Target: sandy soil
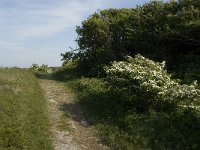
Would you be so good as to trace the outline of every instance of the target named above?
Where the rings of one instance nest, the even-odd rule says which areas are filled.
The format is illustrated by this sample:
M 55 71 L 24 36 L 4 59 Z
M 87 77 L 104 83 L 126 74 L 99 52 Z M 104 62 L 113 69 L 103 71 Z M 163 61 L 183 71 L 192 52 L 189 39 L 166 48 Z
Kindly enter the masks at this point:
M 84 117 L 84 113 L 82 110 L 81 106 L 75 103 L 74 101 L 74 97 L 73 92 L 72 92 L 62 83 L 55 81 L 50 77 L 46 78 L 44 78 L 39 80 L 45 94 L 47 101 L 47 105 L 49 120 L 51 125 L 51 129 L 54 147 L 55 147 L 55 150 L 109 150 L 110 148 L 104 145 L 98 137 L 94 127 L 91 126 Z

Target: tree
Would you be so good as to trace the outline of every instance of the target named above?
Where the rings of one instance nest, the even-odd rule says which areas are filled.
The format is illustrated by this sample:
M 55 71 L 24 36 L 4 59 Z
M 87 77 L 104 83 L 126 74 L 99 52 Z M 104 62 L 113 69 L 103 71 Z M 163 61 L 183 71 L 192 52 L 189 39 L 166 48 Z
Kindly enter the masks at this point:
M 148 58 L 158 61 L 166 60 L 168 68 L 172 64 L 176 63 L 179 56 L 191 53 L 199 54 L 200 48 L 200 4 L 199 0 L 181 0 L 177 1 L 171 1 L 166 3 L 159 1 L 154 1 L 132 9 L 110 9 L 99 11 L 90 16 L 89 18 L 82 22 L 82 25 L 77 27 L 76 31 L 78 35 L 77 40 L 79 47 L 80 60 L 78 63 L 79 68 L 85 73 L 83 74 L 96 75 L 103 70 L 103 66 L 109 64 L 115 60 L 124 60 L 125 56 L 128 55 L 133 56 L 139 53 Z

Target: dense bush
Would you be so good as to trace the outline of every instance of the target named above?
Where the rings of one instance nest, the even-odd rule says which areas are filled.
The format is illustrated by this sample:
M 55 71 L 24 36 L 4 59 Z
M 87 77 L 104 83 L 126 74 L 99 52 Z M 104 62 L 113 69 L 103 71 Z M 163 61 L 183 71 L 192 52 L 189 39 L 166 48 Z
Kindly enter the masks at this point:
M 173 77 L 176 78 L 182 79 L 184 83 L 190 83 L 195 80 L 197 80 L 199 84 L 200 82 L 200 56 L 198 55 L 187 55 L 183 56 L 180 56 L 177 64 L 173 66 L 173 69 L 172 67 L 171 72 L 173 72 Z
M 72 88 L 77 95 L 77 99 L 82 105 L 85 111 L 86 116 L 88 123 L 96 126 L 101 136 L 105 142 L 115 149 L 132 150 L 133 148 L 137 150 L 144 149 L 162 150 L 164 149 L 173 150 L 177 150 L 200 149 L 200 111 L 193 109 L 185 107 L 181 107 L 176 111 L 168 113 L 165 109 L 159 112 L 153 111 L 143 112 L 135 110 L 135 103 L 134 99 L 127 99 L 135 91 L 129 92 L 128 88 L 124 89 L 124 85 L 116 85 L 111 86 L 101 79 L 93 78 L 79 78 L 74 80 L 68 80 L 67 85 L 71 85 Z M 143 101 L 148 100 L 146 97 Z
M 166 61 L 169 68 L 176 63 L 180 55 L 184 55 L 189 53 L 200 54 L 200 41 L 199 43 L 200 35 L 200 4 L 199 0 L 181 0 L 177 1 L 164 2 L 160 1 L 153 1 L 132 9 L 110 9 L 97 12 L 90 16 L 87 20 L 83 21 L 81 26 L 78 26 L 76 30 L 78 35 L 77 41 L 79 48 L 79 52 L 73 53 L 66 53 L 62 58 L 68 60 L 69 57 L 74 57 L 78 56 L 79 58 L 78 66 L 82 73 L 92 76 L 101 75 L 101 73 L 103 66 L 108 64 L 114 60 L 124 60 L 124 56 L 128 55 L 133 56 L 138 53 L 142 54 L 144 56 L 157 61 L 167 60 Z
M 77 41 L 79 49 L 62 54 L 65 67 L 58 75 L 64 75 L 65 79 L 73 79 L 67 82 L 75 90 L 77 94 L 78 101 L 84 106 L 88 122 L 96 125 L 105 141 L 115 149 L 148 149 L 163 150 L 161 149 L 177 150 L 200 149 L 200 110 L 199 106 L 200 102 L 200 91 L 195 80 L 199 82 L 200 78 L 199 74 L 200 34 L 200 0 L 179 0 L 167 2 L 154 1 L 132 9 L 110 9 L 96 12 L 86 20 L 82 22 L 82 25 L 77 27 L 77 32 L 78 36 Z M 82 75 L 103 77 L 107 76 L 107 78 L 73 78 L 78 74 Z M 174 78 L 180 78 L 184 80 L 177 80 Z M 172 75 L 167 72 L 171 71 Z
M 32 69 L 36 71 L 47 73 L 51 73 L 52 72 L 51 68 L 48 67 L 48 65 L 43 64 L 40 66 L 37 64 L 32 64 L 31 69 Z
M 145 58 L 140 55 L 136 55 L 134 58 L 129 57 L 128 61 L 114 62 L 111 67 L 106 67 L 106 72 L 108 76 L 109 81 L 116 85 L 116 84 L 127 93 L 129 92 L 132 97 L 135 96 L 135 98 L 139 104 L 143 109 L 155 109 L 154 106 L 158 109 L 163 109 L 166 111 L 168 105 L 169 109 L 170 109 L 179 104 L 179 105 L 186 101 L 188 102 L 190 100 L 194 101 L 197 96 L 199 96 L 200 92 L 196 87 L 197 85 L 195 81 L 193 85 L 188 85 L 184 84 L 182 85 L 176 80 L 172 80 L 171 77 L 164 68 L 166 63 L 157 63 Z
M 96 126 L 103 140 L 113 148 L 118 149 L 130 150 L 135 149 L 146 149 L 163 150 L 161 149 L 177 150 L 200 149 L 200 110 L 199 112 L 200 97 L 195 102 L 193 98 L 199 95 L 199 91 L 196 87 L 195 84 L 189 85 L 182 84 L 182 81 L 171 79 L 171 77 L 166 71 L 164 65 L 166 63 L 157 63 L 139 55 L 133 58 L 129 57 L 127 61 L 114 62 L 112 66 L 104 68 L 107 70 L 108 78 L 85 78 L 76 76 L 77 66 L 70 61 L 57 75 L 60 80 L 62 75 L 67 82 L 67 85 L 70 85 L 77 95 L 77 102 L 83 106 L 88 123 Z

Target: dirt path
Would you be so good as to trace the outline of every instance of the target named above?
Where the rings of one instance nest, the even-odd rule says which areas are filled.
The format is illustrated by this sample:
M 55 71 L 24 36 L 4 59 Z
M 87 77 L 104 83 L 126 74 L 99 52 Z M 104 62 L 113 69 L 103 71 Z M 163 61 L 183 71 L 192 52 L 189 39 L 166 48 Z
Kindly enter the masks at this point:
M 101 141 L 97 138 L 95 131 L 92 126 L 90 126 L 84 118 L 83 113 L 81 107 L 77 104 L 73 102 L 74 98 L 72 92 L 64 86 L 64 84 L 53 80 L 52 81 L 51 77 L 47 78 L 40 79 L 40 83 L 45 93 L 48 104 L 48 113 L 51 126 L 51 130 L 53 137 L 53 142 L 55 149 L 56 150 L 108 150 L 109 148 L 103 145 Z

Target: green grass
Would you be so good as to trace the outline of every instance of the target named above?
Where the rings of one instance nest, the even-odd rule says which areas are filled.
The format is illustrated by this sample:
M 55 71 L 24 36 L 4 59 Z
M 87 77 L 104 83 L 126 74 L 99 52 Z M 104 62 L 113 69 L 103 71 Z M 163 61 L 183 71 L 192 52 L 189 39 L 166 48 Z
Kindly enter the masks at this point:
M 61 117 L 59 122 L 58 127 L 61 131 L 71 131 L 69 120 L 70 116 L 69 112 L 65 111 L 65 113 L 64 111 Z
M 25 149 L 30 150 L 51 150 L 52 146 L 51 135 L 49 131 L 49 127 L 47 115 L 46 111 L 46 102 L 41 89 L 37 80 L 34 75 L 30 70 L 26 69 L 16 69 L 18 68 L 6 69 L 0 68 L 0 129 L 0 150 L 21 150 Z

